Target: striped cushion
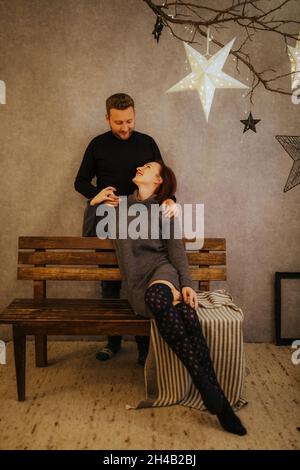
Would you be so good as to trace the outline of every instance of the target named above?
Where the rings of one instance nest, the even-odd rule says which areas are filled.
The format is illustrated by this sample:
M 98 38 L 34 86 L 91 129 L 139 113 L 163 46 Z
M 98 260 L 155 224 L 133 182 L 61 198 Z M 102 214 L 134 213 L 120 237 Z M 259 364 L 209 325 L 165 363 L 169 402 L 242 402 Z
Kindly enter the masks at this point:
M 232 301 L 232 297 L 224 290 L 197 293 L 199 305 L 197 311 L 210 351 L 215 370 L 220 384 L 231 404 L 236 410 L 247 403 L 242 394 L 245 367 L 243 345 L 242 330 L 243 312 Z M 140 402 L 137 408 L 165 406 L 175 404 L 179 404 L 202 410 L 205 409 L 201 396 L 193 384 L 187 371 L 181 362 L 160 336 L 154 320 L 151 320 L 151 338 L 149 354 L 145 365 L 146 400 Z

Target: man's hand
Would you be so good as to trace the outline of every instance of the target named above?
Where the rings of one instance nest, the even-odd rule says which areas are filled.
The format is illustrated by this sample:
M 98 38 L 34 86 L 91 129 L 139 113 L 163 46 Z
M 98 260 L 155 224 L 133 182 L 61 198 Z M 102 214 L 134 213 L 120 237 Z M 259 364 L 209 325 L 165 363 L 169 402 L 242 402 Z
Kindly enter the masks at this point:
M 163 212 L 164 216 L 169 218 L 173 217 L 177 217 L 179 213 L 179 208 L 177 204 L 173 200 L 169 198 L 162 202 Z
M 101 203 L 105 203 L 105 204 L 113 207 L 117 207 L 119 203 L 119 197 L 114 194 L 114 191 L 116 191 L 116 188 L 110 186 L 103 189 L 90 201 L 90 205 L 92 206 L 97 205 Z
M 191 288 L 189 287 L 183 287 L 182 290 L 182 294 L 184 302 L 190 305 L 192 308 L 197 309 L 198 305 L 197 293 Z

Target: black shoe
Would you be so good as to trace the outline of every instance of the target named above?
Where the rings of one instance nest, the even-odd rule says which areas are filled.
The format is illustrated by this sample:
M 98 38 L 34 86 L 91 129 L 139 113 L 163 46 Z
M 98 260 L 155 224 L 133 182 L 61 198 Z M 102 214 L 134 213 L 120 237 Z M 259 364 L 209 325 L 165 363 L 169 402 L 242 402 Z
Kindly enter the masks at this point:
M 120 351 L 121 347 L 121 345 L 116 346 L 111 344 L 112 343 L 108 343 L 103 349 L 96 354 L 96 359 L 101 361 L 105 361 L 111 359 Z

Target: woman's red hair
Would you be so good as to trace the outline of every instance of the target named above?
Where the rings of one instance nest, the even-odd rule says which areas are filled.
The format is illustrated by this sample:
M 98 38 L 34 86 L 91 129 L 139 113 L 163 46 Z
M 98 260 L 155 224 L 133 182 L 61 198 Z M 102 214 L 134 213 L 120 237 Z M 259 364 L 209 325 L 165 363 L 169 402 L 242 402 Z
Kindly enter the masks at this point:
M 155 161 L 160 165 L 160 171 L 159 175 L 162 177 L 163 181 L 156 191 L 155 193 L 157 198 L 158 203 L 160 204 L 167 199 L 171 198 L 175 194 L 177 186 L 176 176 L 173 171 L 160 160 Z

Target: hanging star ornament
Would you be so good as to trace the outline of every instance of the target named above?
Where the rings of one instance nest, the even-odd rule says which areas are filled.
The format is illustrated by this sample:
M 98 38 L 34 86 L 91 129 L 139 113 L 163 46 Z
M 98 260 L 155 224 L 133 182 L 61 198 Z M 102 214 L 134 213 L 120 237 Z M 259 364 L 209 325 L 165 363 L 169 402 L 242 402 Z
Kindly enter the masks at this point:
M 162 18 L 159 16 L 157 16 L 156 22 L 153 30 L 152 33 L 154 35 L 154 39 L 158 40 L 157 41 L 158 44 L 159 40 L 159 39 L 163 29 L 164 25 Z
M 216 88 L 250 88 L 223 72 L 222 69 L 225 63 L 235 39 L 235 38 L 208 59 L 186 43 L 184 43 L 185 50 L 192 70 L 192 72 L 166 91 L 168 92 L 166 93 L 190 90 L 196 90 L 199 95 L 206 119 L 207 122 L 208 120 Z
M 244 125 L 245 126 L 243 132 L 244 133 L 250 129 L 254 132 L 256 132 L 256 124 L 262 120 L 258 119 L 254 119 L 251 112 L 250 111 L 248 118 L 245 120 L 240 120 Z
M 294 47 L 288 46 L 288 53 L 291 63 L 291 73 L 292 89 L 294 89 L 297 84 L 300 83 L 300 31 L 299 34 L 298 39 L 296 43 L 296 47 Z
M 276 138 L 278 141 L 294 161 L 293 165 L 290 172 L 286 183 L 284 188 L 284 192 L 288 191 L 300 183 L 300 136 L 285 136 L 277 135 Z

